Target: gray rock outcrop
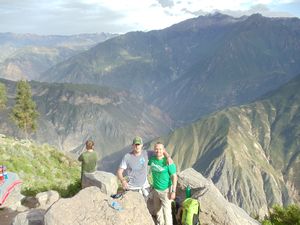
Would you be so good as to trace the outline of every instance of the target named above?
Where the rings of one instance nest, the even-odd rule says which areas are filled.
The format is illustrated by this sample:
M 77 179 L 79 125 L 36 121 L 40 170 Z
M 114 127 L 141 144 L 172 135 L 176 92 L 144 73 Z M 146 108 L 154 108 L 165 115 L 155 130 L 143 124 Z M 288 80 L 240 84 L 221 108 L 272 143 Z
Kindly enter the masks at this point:
M 127 225 L 154 225 L 152 218 L 148 211 L 143 196 L 136 192 L 128 192 L 121 198 L 116 200 L 111 198 L 103 193 L 102 193 L 100 189 L 96 187 L 89 187 L 82 190 L 74 197 L 67 199 L 61 199 L 54 203 L 44 216 L 45 225 L 114 225 L 118 224 Z M 122 209 L 118 210 L 113 207 L 113 203 L 116 203 L 120 205 Z
M 103 171 L 96 171 L 93 173 L 86 173 L 83 175 L 82 184 L 82 188 L 93 186 L 99 187 L 102 193 L 109 195 L 117 193 L 118 185 L 117 181 L 117 177 L 114 174 Z
M 58 192 L 56 191 L 51 190 L 49 191 L 39 193 L 34 197 L 25 197 L 22 202 L 22 204 L 30 209 L 18 214 L 14 219 L 12 225 L 44 225 L 44 215 L 48 208 L 50 208 L 52 204 L 59 200 L 60 197 Z
M 44 218 L 45 210 L 41 209 L 32 209 L 18 214 L 14 219 L 12 225 L 44 225 Z
M 43 209 L 47 209 L 54 203 L 59 200 L 60 197 L 58 192 L 56 191 L 51 190 L 46 192 L 38 193 L 36 196 L 36 198 L 39 204 L 39 208 Z
M 260 223 L 255 220 L 248 215 L 244 210 L 226 200 L 215 186 L 212 181 L 205 178 L 199 173 L 193 169 L 189 168 L 179 173 L 178 178 L 178 197 L 184 198 L 184 191 L 188 184 L 191 186 L 192 197 L 196 199 L 200 202 L 201 206 L 200 219 L 202 225 L 239 225 L 241 224 L 246 225 L 259 225 Z

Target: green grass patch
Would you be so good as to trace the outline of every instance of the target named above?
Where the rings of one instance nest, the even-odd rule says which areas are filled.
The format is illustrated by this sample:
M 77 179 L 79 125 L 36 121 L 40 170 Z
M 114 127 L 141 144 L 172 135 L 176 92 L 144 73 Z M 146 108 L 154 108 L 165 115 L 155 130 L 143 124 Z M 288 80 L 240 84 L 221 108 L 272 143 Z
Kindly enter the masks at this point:
M 59 192 L 62 197 L 70 197 L 76 194 L 80 189 L 80 165 L 77 161 L 70 158 L 60 151 L 53 147 L 46 144 L 41 145 L 25 140 L 18 140 L 8 137 L 0 137 L 0 164 L 6 165 L 8 171 L 17 173 L 23 182 L 22 187 L 22 194 L 29 196 L 33 196 L 38 193 L 49 190 L 55 190 Z

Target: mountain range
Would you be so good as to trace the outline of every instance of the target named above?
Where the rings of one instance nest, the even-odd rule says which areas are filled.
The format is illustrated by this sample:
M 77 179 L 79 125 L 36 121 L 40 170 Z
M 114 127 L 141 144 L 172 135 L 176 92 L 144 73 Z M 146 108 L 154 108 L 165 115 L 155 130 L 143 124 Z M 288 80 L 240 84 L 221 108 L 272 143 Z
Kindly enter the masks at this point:
M 232 105 L 242 104 L 250 101 L 278 87 L 299 73 L 300 69 L 300 20 L 296 18 L 267 18 L 258 14 L 236 18 L 220 14 L 213 14 L 184 21 L 165 29 L 146 32 L 132 32 L 109 39 L 80 54 L 52 67 L 40 76 L 43 81 L 54 82 L 90 83 L 123 88 L 142 96 L 148 102 L 161 108 L 180 124 L 194 121 L 207 114 Z

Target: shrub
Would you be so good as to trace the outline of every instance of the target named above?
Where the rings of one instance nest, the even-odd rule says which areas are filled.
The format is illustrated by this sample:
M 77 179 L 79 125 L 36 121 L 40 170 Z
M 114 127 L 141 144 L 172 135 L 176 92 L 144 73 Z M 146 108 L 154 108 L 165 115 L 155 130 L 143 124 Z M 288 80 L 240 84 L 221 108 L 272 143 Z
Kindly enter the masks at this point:
M 300 206 L 298 205 L 290 205 L 286 207 L 278 206 L 280 205 L 276 205 L 270 210 L 270 214 L 269 218 L 268 218 L 262 222 L 262 225 L 300 225 Z

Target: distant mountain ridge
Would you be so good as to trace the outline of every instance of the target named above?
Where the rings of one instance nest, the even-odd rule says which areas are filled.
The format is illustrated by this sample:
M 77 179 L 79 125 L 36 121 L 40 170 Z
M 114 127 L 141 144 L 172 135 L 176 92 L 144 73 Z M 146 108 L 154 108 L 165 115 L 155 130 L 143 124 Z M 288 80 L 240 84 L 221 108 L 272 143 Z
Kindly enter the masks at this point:
M 12 44 L 10 45 L 18 47 L 31 46 L 46 46 L 51 47 L 56 46 L 65 46 L 76 45 L 74 46 L 84 45 L 88 42 L 91 44 L 98 43 L 106 40 L 112 37 L 117 36 L 117 34 L 105 33 L 84 34 L 70 35 L 41 35 L 26 33 L 28 34 L 24 34 L 12 33 L 9 32 L 5 33 L 0 33 L 0 45 L 7 45 Z
M 263 94 L 278 87 L 300 73 L 300 20 L 296 18 L 267 18 L 258 14 L 236 18 L 220 14 L 216 14 L 187 20 L 163 30 L 144 32 L 131 32 L 108 40 L 83 53 L 49 69 L 46 73 L 42 75 L 42 79 L 53 82 L 92 83 L 125 88 L 143 96 L 148 102 L 153 103 L 169 113 L 174 120 L 186 122 L 193 121 L 204 115 L 231 105 L 235 105 L 251 101 Z
M 212 180 L 227 199 L 243 208 L 249 213 L 262 216 L 268 212 L 267 208 L 277 204 L 289 204 L 293 202 L 300 203 L 300 144 L 299 140 L 300 132 L 300 75 L 287 84 L 250 104 L 229 108 L 213 113 L 202 119 L 185 127 L 180 128 L 169 134 L 153 141 L 145 147 L 152 149 L 155 142 L 160 141 L 164 144 L 180 170 L 192 167 Z
M 12 80 L 25 79 L 38 79 L 42 73 L 55 64 L 65 60 L 72 56 L 89 48 L 100 42 L 104 41 L 112 37 L 118 36 L 115 34 L 104 33 L 96 34 L 85 34 L 62 36 L 64 35 L 44 35 L 26 34 L 4 33 L 0 33 L 0 77 Z

